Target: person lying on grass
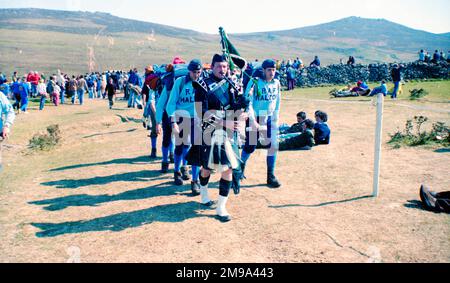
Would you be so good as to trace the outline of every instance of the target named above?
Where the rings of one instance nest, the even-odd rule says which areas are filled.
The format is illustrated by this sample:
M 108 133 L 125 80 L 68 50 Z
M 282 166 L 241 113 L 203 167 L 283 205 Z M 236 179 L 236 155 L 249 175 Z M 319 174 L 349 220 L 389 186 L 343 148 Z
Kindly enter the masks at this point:
M 315 143 L 314 140 L 314 136 L 313 131 L 314 127 L 314 123 L 311 119 L 306 119 L 302 124 L 302 131 L 300 134 L 298 133 L 279 135 L 278 137 L 279 145 L 279 151 L 294 150 L 311 150 Z

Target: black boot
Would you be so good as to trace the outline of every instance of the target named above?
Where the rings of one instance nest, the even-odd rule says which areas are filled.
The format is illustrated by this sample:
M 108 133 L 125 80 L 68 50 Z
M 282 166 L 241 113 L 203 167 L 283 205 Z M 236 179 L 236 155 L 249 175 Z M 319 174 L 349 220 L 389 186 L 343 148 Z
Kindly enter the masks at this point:
M 169 155 L 169 160 L 170 164 L 174 164 L 174 155 L 175 154 L 171 153 Z
M 167 162 L 162 162 L 162 164 L 161 173 L 166 174 L 164 173 L 168 173 L 169 169 L 169 163 Z
M 186 181 L 190 180 L 189 167 L 187 166 L 183 166 L 182 165 L 181 170 L 182 179 Z
M 150 158 L 152 159 L 156 159 L 157 157 L 157 149 L 156 148 L 152 148 Z
M 197 181 L 193 182 L 195 181 L 191 182 L 191 188 L 192 194 L 193 196 L 197 196 L 200 195 L 200 186 L 199 181 Z
M 183 181 L 181 177 L 182 176 L 180 172 L 175 172 L 174 175 L 174 182 L 176 186 L 181 186 L 183 185 Z
M 267 185 L 271 188 L 277 188 L 281 187 L 281 185 L 273 173 L 268 173 L 267 180 Z

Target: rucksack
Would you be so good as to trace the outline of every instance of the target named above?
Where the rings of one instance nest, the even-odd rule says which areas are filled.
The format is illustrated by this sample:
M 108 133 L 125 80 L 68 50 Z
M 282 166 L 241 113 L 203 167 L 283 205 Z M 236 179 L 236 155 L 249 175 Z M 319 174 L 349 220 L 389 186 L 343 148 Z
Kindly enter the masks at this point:
M 148 76 L 145 81 L 145 84 L 148 85 L 149 88 L 155 91 L 156 90 L 157 90 L 160 79 L 160 77 L 159 76 L 155 74 L 152 74 Z
M 69 81 L 68 90 L 71 91 L 76 91 L 77 87 L 77 82 L 75 80 L 71 80 Z
M 49 81 L 46 88 L 46 92 L 49 94 L 52 94 L 54 91 L 54 87 L 52 81 Z
M 179 64 L 173 66 L 174 68 L 173 72 L 168 73 L 164 74 L 161 78 L 162 82 L 166 88 L 169 93 L 171 91 L 176 80 L 181 77 L 185 77 L 189 75 L 189 71 L 186 64 Z

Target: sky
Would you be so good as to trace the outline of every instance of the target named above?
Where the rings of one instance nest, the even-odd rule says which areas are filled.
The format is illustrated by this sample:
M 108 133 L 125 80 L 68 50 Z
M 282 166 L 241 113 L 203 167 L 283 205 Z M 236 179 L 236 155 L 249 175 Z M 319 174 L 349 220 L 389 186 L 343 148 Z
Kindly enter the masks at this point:
M 450 9 L 450 0 L 313 0 L 304 1 L 286 0 L 230 0 L 224 1 L 206 0 L 82 0 L 0 0 L 0 8 L 45 8 L 45 9 L 100 12 L 106 12 L 121 17 L 168 25 L 212 34 L 217 32 L 219 26 L 223 26 L 228 33 L 242 33 L 291 29 L 324 23 L 351 16 L 357 16 L 367 18 L 383 18 L 409 27 L 434 33 L 445 33 L 450 32 L 450 18 L 447 13 Z

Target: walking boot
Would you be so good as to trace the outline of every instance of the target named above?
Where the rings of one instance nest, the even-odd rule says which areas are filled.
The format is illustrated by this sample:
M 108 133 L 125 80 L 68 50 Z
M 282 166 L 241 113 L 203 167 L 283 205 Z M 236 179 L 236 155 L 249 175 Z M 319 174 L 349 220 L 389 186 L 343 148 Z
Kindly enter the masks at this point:
M 267 183 L 268 187 L 273 188 L 277 188 L 281 187 L 281 185 L 279 181 L 277 179 L 274 174 L 270 173 L 269 173 L 267 177 Z

